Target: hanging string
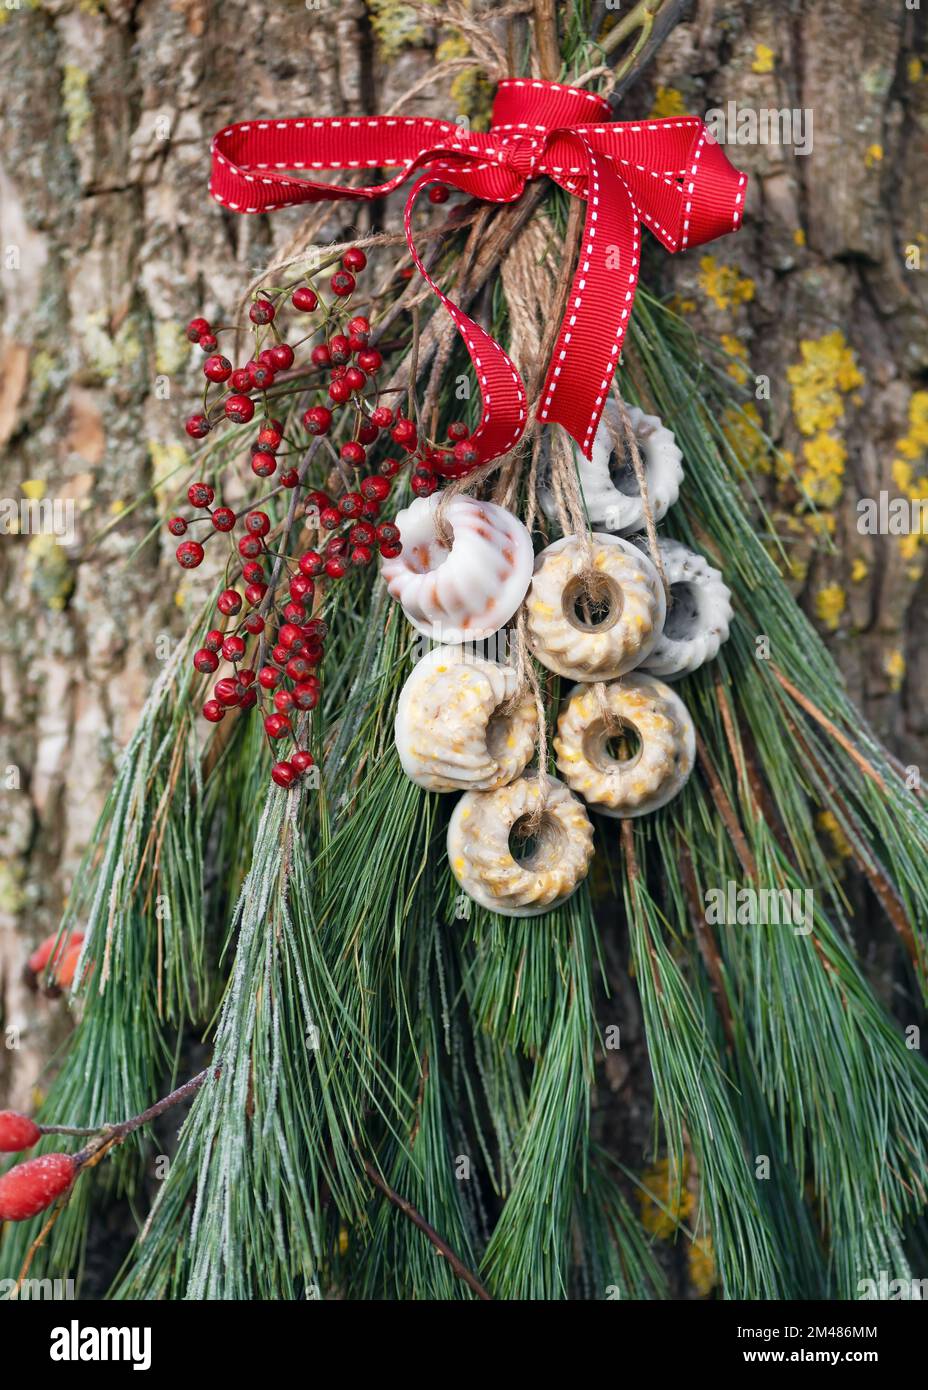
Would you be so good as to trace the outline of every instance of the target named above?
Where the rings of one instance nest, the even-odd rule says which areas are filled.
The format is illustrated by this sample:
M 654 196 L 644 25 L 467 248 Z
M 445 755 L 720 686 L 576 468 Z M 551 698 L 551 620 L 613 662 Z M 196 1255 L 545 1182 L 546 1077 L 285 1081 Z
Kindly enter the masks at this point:
M 656 525 L 650 498 L 646 474 L 637 439 L 630 415 L 616 383 L 612 384 L 624 435 L 624 441 L 614 439 L 613 444 L 618 454 L 620 443 L 628 450 L 639 488 L 645 520 L 645 526 L 651 558 L 660 576 L 668 606 L 671 600 L 671 593 L 657 539 Z M 603 418 L 611 429 L 605 413 Z

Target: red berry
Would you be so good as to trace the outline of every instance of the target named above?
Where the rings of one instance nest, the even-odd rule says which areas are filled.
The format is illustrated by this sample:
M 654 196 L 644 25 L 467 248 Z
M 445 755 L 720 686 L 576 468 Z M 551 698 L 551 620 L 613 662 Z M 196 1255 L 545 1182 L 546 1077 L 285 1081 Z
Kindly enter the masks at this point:
M 225 709 L 221 703 L 216 699 L 208 699 L 204 704 L 202 710 L 202 714 L 209 722 L 218 723 L 225 717 Z
M 258 682 L 264 689 L 271 690 L 278 684 L 281 678 L 281 672 L 274 667 L 269 665 L 264 665 L 258 672 L 257 678 Z
M 292 366 L 295 354 L 293 349 L 288 343 L 279 343 L 269 350 L 272 364 L 276 370 L 285 370 Z
M 358 315 L 350 319 L 347 326 L 350 337 L 366 339 L 369 335 L 370 331 L 370 322 L 366 317 Z
M 290 730 L 290 722 L 286 715 L 276 713 L 266 717 L 264 721 L 264 728 L 270 738 L 277 739 L 285 736 Z
M 328 632 L 328 625 L 325 619 L 316 617 L 309 621 L 305 626 L 303 630 L 305 636 L 309 639 L 323 640 L 326 636 Z
M 49 966 L 56 967 L 61 963 L 62 955 L 84 942 L 84 932 L 76 932 L 66 938 L 59 937 L 59 933 L 55 932 L 45 938 L 28 959 L 28 970 L 37 975 Z
M 399 544 L 381 543 L 379 547 L 380 553 L 382 557 L 390 559 L 395 558 L 402 553 L 402 546 Z
M 279 643 L 272 648 L 272 658 L 274 662 L 280 665 L 285 665 L 288 659 L 290 654 L 287 648 L 283 644 Z
M 187 495 L 189 501 L 195 508 L 208 508 L 214 499 L 214 489 L 208 484 L 204 482 L 194 482 L 188 489 Z
M 271 525 L 269 517 L 264 513 L 260 511 L 252 511 L 247 514 L 245 518 L 245 528 L 250 534 L 258 536 L 264 536 L 268 534 Z
M 295 686 L 293 692 L 294 703 L 297 708 L 303 711 L 313 709 L 317 705 L 319 697 L 318 686 L 318 678 L 312 675 L 305 680 L 298 682 Z
M 204 375 L 213 383 L 221 383 L 227 381 L 232 372 L 232 366 L 228 359 L 221 355 L 210 355 L 203 364 Z
M 346 271 L 358 273 L 364 270 L 367 264 L 367 258 L 364 252 L 360 248 L 352 247 L 347 250 L 342 258 L 342 265 Z
M 239 681 L 230 677 L 226 677 L 219 680 L 214 687 L 214 696 L 221 705 L 227 707 L 234 707 L 240 703 L 244 693 L 244 689 Z
M 235 514 L 230 508 L 224 507 L 216 507 L 211 514 L 212 525 L 221 532 L 228 532 L 234 529 L 236 519 Z
M 339 501 L 339 510 L 344 517 L 353 517 L 359 515 L 362 509 L 364 500 L 360 493 L 354 492 L 345 494 Z
M 245 643 L 243 639 L 236 635 L 231 635 L 224 640 L 222 648 L 222 654 L 225 659 L 230 662 L 237 662 L 243 657 L 245 650 Z
M 238 549 L 240 554 L 243 558 L 250 559 L 255 558 L 262 553 L 263 547 L 263 543 L 260 537 L 252 535 L 246 535 L 241 538 L 238 543 Z
M 437 184 L 430 187 L 428 196 L 431 203 L 438 205 L 446 203 L 449 196 L 449 191 L 446 185 Z
M 213 353 L 218 345 L 218 341 L 214 333 L 210 332 L 202 334 L 198 341 L 198 345 L 203 352 L 208 353 Z
M 305 608 L 302 602 L 296 601 L 290 601 L 283 608 L 282 615 L 288 623 L 299 624 L 305 620 Z
M 336 365 L 346 364 L 351 358 L 351 348 L 349 340 L 344 334 L 336 334 L 330 339 L 328 344 L 331 362 Z
M 326 434 L 331 427 L 333 417 L 331 411 L 327 407 L 317 405 L 307 410 L 302 417 L 303 424 L 308 433 L 315 436 Z
M 400 532 L 398 527 L 392 522 L 382 522 L 376 528 L 376 537 L 378 542 L 383 543 L 394 544 L 400 540 Z
M 427 497 L 434 493 L 437 487 L 437 479 L 433 473 L 422 469 L 418 469 L 413 473 L 410 484 L 411 489 L 417 497 Z
M 218 629 L 213 629 L 208 632 L 204 640 L 204 646 L 209 650 L 213 652 L 218 652 L 221 648 L 224 637 L 224 633 Z
M 388 479 L 394 478 L 402 466 L 403 466 L 399 460 L 391 459 L 384 459 L 379 466 L 379 471 L 382 476 Z
M 364 498 L 380 501 L 384 500 L 390 491 L 390 484 L 386 478 L 374 475 L 365 478 L 361 481 L 360 490 Z
M 22 1151 L 33 1146 L 41 1136 L 41 1131 L 31 1118 L 18 1112 L 6 1110 L 0 1112 L 0 1153 L 10 1153 Z
M 366 499 L 363 506 L 361 514 L 362 518 L 371 521 L 375 521 L 379 514 L 381 504 L 377 501 L 372 499 Z
M 268 477 L 273 475 L 277 468 L 277 461 L 272 453 L 260 450 L 253 454 L 251 462 L 252 471 L 259 477 Z
M 249 392 L 251 388 L 251 381 L 248 369 L 243 367 L 234 370 L 230 378 L 230 385 L 234 391 L 245 393 Z
M 317 551 L 311 550 L 306 552 L 300 557 L 299 564 L 299 569 L 303 575 L 312 577 L 319 574 L 323 567 L 323 560 L 321 555 Z
M 477 449 L 469 439 L 457 441 L 453 451 L 454 461 L 459 467 L 469 469 L 477 462 L 479 457 Z
M 356 286 L 355 276 L 346 270 L 335 271 L 330 280 L 330 288 L 337 297 L 346 297 L 353 293 Z
M 248 604 L 253 607 L 260 603 L 268 591 L 268 584 L 262 581 L 258 581 L 245 585 L 245 597 Z
M 455 462 L 453 452 L 446 450 L 439 450 L 430 452 L 428 466 L 435 472 L 444 477 L 452 477 L 459 476 L 462 471 Z
M 260 430 L 257 437 L 257 442 L 260 447 L 267 450 L 272 451 L 276 450 L 283 438 L 282 431 L 273 424 L 268 421 Z
M 249 367 L 249 375 L 252 385 L 259 390 L 267 390 L 274 384 L 275 374 L 273 368 L 266 364 L 259 362 Z
M 298 749 L 291 755 L 290 762 L 299 774 L 303 774 L 306 771 L 314 764 L 314 760 L 311 754 L 308 750 L 302 750 Z
M 202 414 L 195 414 L 188 419 L 185 426 L 186 431 L 190 437 L 197 439 L 205 437 L 209 432 L 211 428 L 210 422 L 206 416 Z
M 373 411 L 371 417 L 372 423 L 376 425 L 378 429 L 386 428 L 392 425 L 394 420 L 393 410 L 389 407 L 385 406 L 378 406 Z
M 236 614 L 241 610 L 242 604 L 242 599 L 239 593 L 235 589 L 227 588 L 220 595 L 217 601 L 217 607 L 225 616 L 232 616 Z
M 328 577 L 332 579 L 340 579 L 346 572 L 347 566 L 344 560 L 338 556 L 334 556 L 325 561 L 325 572 Z
M 265 620 L 259 613 L 253 612 L 246 617 L 243 624 L 246 630 L 252 635 L 258 635 L 265 629 Z M 258 586 L 248 586 L 252 588 Z
M 279 481 L 282 486 L 291 489 L 297 487 L 299 483 L 299 474 L 297 469 L 293 468 L 289 468 L 281 473 Z
M 187 569 L 198 567 L 202 563 L 204 556 L 204 548 L 197 542 L 190 540 L 181 543 L 176 552 L 176 557 L 181 566 Z
M 262 565 L 255 561 L 249 561 L 243 567 L 243 577 L 247 583 L 252 584 L 263 582 L 265 576 Z
M 190 341 L 194 343 L 198 342 L 201 337 L 211 331 L 211 326 L 208 320 L 202 317 L 194 317 L 188 324 L 186 330 L 186 335 Z
M 342 514 L 336 507 L 327 507 L 321 511 L 319 520 L 323 529 L 332 530 L 336 528 L 340 523 L 342 519 Z
M 329 348 L 327 344 L 322 343 L 315 346 L 310 353 L 312 363 L 319 367 L 326 367 L 331 365 L 331 357 Z
M 281 761 L 274 764 L 271 773 L 272 780 L 279 786 L 286 789 L 292 787 L 298 776 L 297 771 L 289 761 Z
M 352 467 L 358 467 L 362 466 L 366 459 L 366 452 L 364 448 L 360 443 L 353 441 L 348 441 L 340 447 L 340 457 L 342 461 Z
M 313 662 L 304 654 L 300 653 L 291 657 L 288 661 L 285 668 L 287 676 L 294 681 L 303 681 L 312 671 Z
M 275 309 L 273 304 L 267 299 L 258 299 L 250 306 L 249 315 L 251 321 L 258 325 L 265 325 L 273 321 L 275 314 Z
M 330 537 L 326 542 L 323 548 L 323 554 L 326 559 L 334 555 L 341 555 L 347 552 L 348 546 L 348 539 L 343 535 Z
M 377 439 L 379 432 L 378 427 L 370 420 L 364 420 L 361 424 L 358 430 L 358 442 L 363 445 L 368 445 L 372 443 Z
M 447 428 L 447 436 L 449 440 L 458 441 L 468 438 L 469 432 L 468 426 L 464 422 L 458 421 L 450 423 Z
M 299 601 L 313 597 L 315 587 L 312 579 L 302 574 L 298 574 L 290 579 L 288 588 L 292 599 Z
M 257 695 L 253 688 L 245 691 L 240 703 L 240 707 L 243 712 L 253 708 L 257 703 Z
M 318 511 L 323 509 L 332 505 L 328 495 L 322 490 L 316 489 L 308 492 L 306 496 L 306 511 L 313 509 Z
M 44 1210 L 70 1189 L 78 1170 L 73 1156 L 61 1153 L 50 1153 L 31 1159 L 14 1167 L 0 1179 L 0 1222 L 26 1220 Z
M 337 379 L 330 382 L 328 389 L 329 398 L 334 402 L 338 404 L 344 404 L 350 397 L 351 393 L 351 389 L 344 379 Z
M 194 654 L 193 661 L 193 665 L 198 672 L 205 674 L 212 674 L 218 668 L 219 662 L 218 656 L 212 651 L 205 647 L 200 649 Z
M 284 689 L 279 689 L 274 692 L 273 700 L 274 708 L 278 713 L 287 714 L 294 706 L 294 697 L 290 690 Z
M 383 364 L 383 357 L 377 348 L 364 348 L 357 356 L 357 361 L 358 367 L 368 374 L 376 373 Z
M 365 373 L 355 366 L 347 367 L 344 380 L 347 386 L 353 391 L 358 391 L 362 390 L 366 383 L 367 379 Z
M 373 553 L 370 547 L 364 544 L 356 544 L 352 549 L 349 556 L 350 563 L 355 566 L 363 566 L 368 564 L 372 559 Z
M 224 408 L 226 417 L 236 423 L 246 423 L 253 418 L 255 409 L 253 401 L 247 396 L 243 394 L 234 394 L 227 398 Z
M 350 529 L 348 535 L 349 541 L 353 544 L 369 545 L 374 543 L 376 533 L 374 527 L 365 521 L 358 521 Z
M 177 516 L 170 519 L 167 524 L 169 532 L 175 536 L 181 536 L 185 534 L 187 530 L 187 522 L 181 516 Z
M 294 308 L 302 312 L 311 312 L 315 310 L 318 304 L 318 298 L 314 291 L 310 288 L 305 286 L 301 286 L 294 291 L 291 297 L 291 302 Z
M 279 630 L 278 636 L 280 644 L 287 650 L 300 651 L 305 644 L 305 640 L 299 627 L 292 623 L 284 623 Z
M 391 431 L 391 437 L 397 444 L 410 449 L 415 445 L 417 434 L 416 424 L 411 420 L 400 416 Z

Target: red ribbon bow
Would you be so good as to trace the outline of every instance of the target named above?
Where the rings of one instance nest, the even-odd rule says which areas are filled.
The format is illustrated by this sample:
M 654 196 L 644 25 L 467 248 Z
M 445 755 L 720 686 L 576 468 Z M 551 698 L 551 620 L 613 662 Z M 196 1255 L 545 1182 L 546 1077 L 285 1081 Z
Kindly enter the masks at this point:
M 511 450 L 526 428 L 526 395 L 520 375 L 502 347 L 443 293 L 427 273 L 412 238 L 411 217 L 417 197 L 426 185 L 440 181 L 486 201 L 511 202 L 521 197 L 528 179 L 545 175 L 587 203 L 583 240 L 566 310 L 538 406 L 538 419 L 563 424 L 588 458 L 632 310 L 639 268 L 640 221 L 644 222 L 672 253 L 738 229 L 742 215 L 747 177 L 734 169 L 702 121 L 694 117 L 611 123 L 606 99 L 578 88 L 527 79 L 507 79 L 498 85 L 490 132 L 480 134 L 445 121 L 394 116 L 258 121 L 227 126 L 213 138 L 210 192 L 217 201 L 236 212 L 258 213 L 309 201 L 380 198 L 423 168 L 405 203 L 405 232 L 414 262 L 453 318 L 472 358 L 483 400 L 483 419 L 472 437 L 482 463 Z M 291 177 L 278 171 L 394 168 L 400 171 L 383 184 L 355 188 Z

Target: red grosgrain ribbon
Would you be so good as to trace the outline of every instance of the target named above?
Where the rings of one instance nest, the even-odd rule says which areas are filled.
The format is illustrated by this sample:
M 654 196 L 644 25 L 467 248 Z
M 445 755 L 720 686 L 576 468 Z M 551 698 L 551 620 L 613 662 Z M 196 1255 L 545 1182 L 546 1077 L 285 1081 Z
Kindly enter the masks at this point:
M 739 229 L 747 180 L 729 162 L 702 121 L 694 117 L 612 123 L 606 99 L 580 89 L 549 82 L 508 78 L 498 86 L 489 133 L 476 133 L 445 121 L 391 116 L 256 121 L 228 126 L 214 137 L 210 194 L 236 213 L 259 213 L 307 202 L 382 198 L 420 170 L 406 202 L 405 231 L 414 262 L 453 318 L 473 361 L 483 400 L 483 419 L 472 437 L 482 464 L 513 448 L 526 424 L 526 395 L 519 373 L 501 346 L 450 300 L 429 276 L 414 245 L 410 221 L 417 197 L 429 183 L 442 182 L 486 201 L 516 202 L 529 179 L 545 176 L 587 203 L 583 238 L 565 314 L 538 406 L 538 419 L 563 424 L 588 458 L 631 314 L 639 269 L 640 225 L 643 221 L 671 253 Z M 281 170 L 399 169 L 384 183 L 359 188 L 314 181 Z

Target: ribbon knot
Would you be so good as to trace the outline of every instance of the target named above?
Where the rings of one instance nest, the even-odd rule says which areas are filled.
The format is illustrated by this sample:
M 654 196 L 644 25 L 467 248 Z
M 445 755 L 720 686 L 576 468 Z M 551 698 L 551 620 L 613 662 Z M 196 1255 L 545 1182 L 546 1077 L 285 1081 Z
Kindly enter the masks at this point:
M 524 182 L 537 176 L 539 166 L 544 153 L 544 140 L 524 132 L 509 132 L 502 135 L 499 143 L 505 154 L 505 161 Z
M 638 277 L 642 221 L 671 253 L 706 242 L 740 227 L 747 179 L 729 162 L 702 121 L 694 117 L 614 123 L 604 98 L 574 87 L 528 79 L 507 79 L 498 85 L 489 133 L 473 132 L 445 121 L 399 116 L 321 118 L 238 123 L 213 137 L 210 191 L 217 201 L 236 212 L 258 213 L 306 202 L 377 199 L 418 174 L 406 201 L 404 227 L 414 263 L 453 318 L 473 362 L 483 403 L 481 420 L 472 437 L 481 465 L 512 449 L 524 432 L 527 416 L 525 389 L 518 371 L 500 345 L 453 303 L 429 275 L 415 247 L 411 220 L 417 198 L 427 185 L 441 181 L 479 199 L 500 203 L 517 201 L 529 179 L 546 176 L 586 203 L 585 226 L 565 313 L 537 407 L 538 420 L 561 423 L 589 456 L 631 314 Z M 359 187 L 317 182 L 282 170 L 399 170 L 383 183 Z

